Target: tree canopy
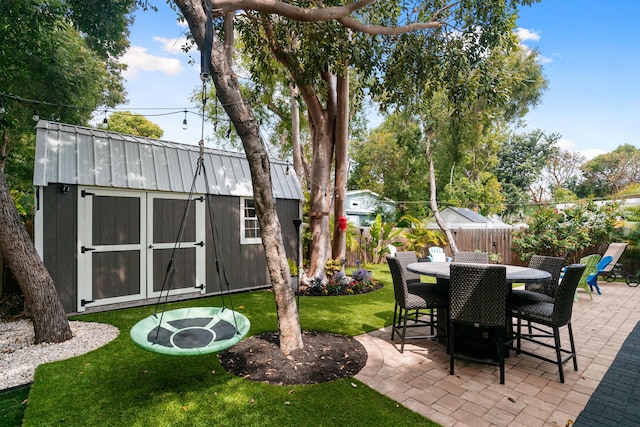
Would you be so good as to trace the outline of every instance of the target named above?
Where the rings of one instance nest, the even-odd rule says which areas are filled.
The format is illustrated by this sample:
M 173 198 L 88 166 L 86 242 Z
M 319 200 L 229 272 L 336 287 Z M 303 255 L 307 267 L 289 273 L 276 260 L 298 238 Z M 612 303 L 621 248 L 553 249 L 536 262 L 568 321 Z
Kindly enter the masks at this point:
M 602 196 L 615 194 L 627 186 L 640 181 L 640 149 L 630 144 L 625 144 L 619 146 L 611 152 L 596 157 L 586 162 L 581 168 L 584 174 L 585 181 L 583 186 L 592 189 L 594 196 Z
M 107 124 L 107 130 L 111 131 L 157 139 L 161 138 L 164 132 L 159 126 L 152 122 L 142 115 L 132 113 L 127 111 L 117 112 L 110 115 Z

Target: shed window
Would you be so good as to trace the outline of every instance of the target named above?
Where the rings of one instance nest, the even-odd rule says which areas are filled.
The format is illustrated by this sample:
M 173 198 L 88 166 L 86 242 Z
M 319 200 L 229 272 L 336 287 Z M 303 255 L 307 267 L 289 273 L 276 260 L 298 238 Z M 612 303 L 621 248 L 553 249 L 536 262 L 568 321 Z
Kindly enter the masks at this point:
M 242 198 L 241 201 L 241 244 L 261 244 L 261 233 L 255 208 L 255 200 L 248 198 Z

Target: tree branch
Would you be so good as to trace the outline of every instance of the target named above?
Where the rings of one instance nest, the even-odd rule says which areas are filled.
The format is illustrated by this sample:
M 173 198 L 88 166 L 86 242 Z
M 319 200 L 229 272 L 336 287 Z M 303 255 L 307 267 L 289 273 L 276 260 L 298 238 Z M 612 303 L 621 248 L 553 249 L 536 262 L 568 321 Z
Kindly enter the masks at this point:
M 438 20 L 425 23 L 414 23 L 402 26 L 390 27 L 363 24 L 349 17 L 352 12 L 364 8 L 377 0 L 358 0 L 350 4 L 343 6 L 309 9 L 296 6 L 276 0 L 212 0 L 213 15 L 218 17 L 237 10 L 252 10 L 264 13 L 274 13 L 301 22 L 315 22 L 336 20 L 346 27 L 361 32 L 369 34 L 392 35 L 399 35 L 412 31 L 433 28 L 439 28 L 446 23 Z M 436 16 L 442 12 L 456 5 L 460 1 L 455 1 L 436 12 Z
M 394 27 L 388 27 L 376 25 L 367 25 L 348 17 L 344 17 L 335 19 L 346 27 L 356 31 L 369 34 L 390 35 L 398 35 L 417 30 L 421 30 L 431 28 L 439 28 L 445 24 L 445 22 L 436 21 L 425 23 L 415 23 Z
M 313 9 L 309 9 L 296 6 L 276 0 L 213 0 L 212 3 L 213 12 L 215 16 L 223 16 L 224 14 L 238 10 L 253 10 L 265 13 L 274 13 L 292 19 L 303 22 L 309 22 L 326 21 L 340 18 L 346 16 L 355 11 L 375 2 L 375 0 L 358 0 L 348 5 L 342 6 Z

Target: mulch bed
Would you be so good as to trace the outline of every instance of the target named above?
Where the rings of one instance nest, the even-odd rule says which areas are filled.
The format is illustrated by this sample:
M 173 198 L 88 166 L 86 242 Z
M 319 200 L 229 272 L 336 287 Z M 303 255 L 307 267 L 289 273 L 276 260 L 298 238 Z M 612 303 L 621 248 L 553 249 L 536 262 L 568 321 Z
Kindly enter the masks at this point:
M 304 348 L 285 355 L 279 348 L 279 335 L 273 331 L 253 336 L 240 342 L 229 349 L 219 354 L 219 358 L 225 370 L 246 379 L 280 385 L 307 384 L 315 384 L 353 376 L 365 366 L 367 359 L 365 347 L 352 337 L 313 331 L 303 331 L 303 338 Z

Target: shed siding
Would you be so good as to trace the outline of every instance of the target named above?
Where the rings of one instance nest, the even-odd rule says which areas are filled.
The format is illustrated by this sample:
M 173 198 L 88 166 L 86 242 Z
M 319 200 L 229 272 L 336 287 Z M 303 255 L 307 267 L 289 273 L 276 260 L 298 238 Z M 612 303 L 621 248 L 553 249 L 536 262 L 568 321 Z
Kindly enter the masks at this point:
M 229 286 L 232 291 L 247 289 L 267 285 L 266 270 L 266 261 L 262 245 L 240 245 L 240 197 L 225 196 L 213 197 L 213 217 L 219 238 L 217 242 L 212 241 L 212 232 L 207 233 L 207 293 L 218 293 L 222 290 L 226 293 L 226 285 L 221 271 L 219 278 L 215 263 L 216 258 L 214 250 L 219 251 L 218 256 L 226 270 Z M 207 216 L 207 229 L 211 231 L 208 214 Z
M 42 207 L 45 213 L 45 224 L 43 232 L 43 260 L 54 282 L 64 308 L 68 312 L 76 311 L 77 297 L 77 231 L 76 227 L 77 221 L 77 192 L 75 186 L 71 186 L 70 191 L 62 194 L 62 184 L 54 184 L 43 188 L 43 193 Z

